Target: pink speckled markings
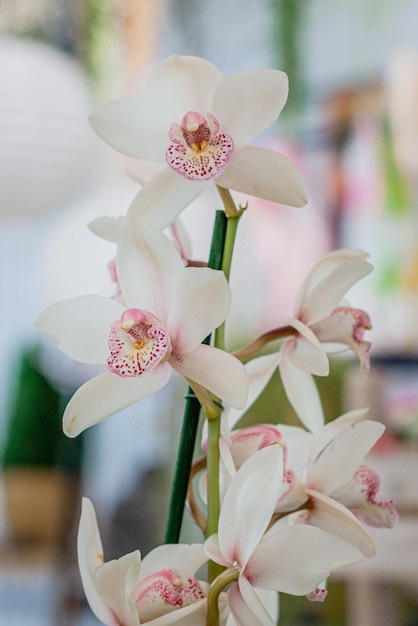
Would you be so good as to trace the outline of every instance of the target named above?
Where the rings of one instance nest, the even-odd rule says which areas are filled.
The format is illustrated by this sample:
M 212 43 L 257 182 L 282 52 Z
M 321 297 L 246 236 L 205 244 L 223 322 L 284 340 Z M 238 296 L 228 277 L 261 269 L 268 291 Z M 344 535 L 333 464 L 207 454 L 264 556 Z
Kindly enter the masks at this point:
M 218 121 L 212 114 L 208 113 L 206 119 L 197 112 L 189 111 L 183 118 L 181 124 L 172 124 L 169 133 L 171 143 L 166 152 L 166 158 L 169 166 L 185 178 L 194 181 L 201 181 L 213 179 L 221 174 L 228 164 L 234 150 L 234 144 L 232 138 L 225 133 L 220 132 L 220 125 Z
M 158 318 L 147 311 L 132 308 L 125 311 L 120 319 L 112 324 L 109 340 L 110 355 L 107 360 L 108 369 L 113 373 L 123 377 L 133 377 L 138 376 L 156 367 L 171 350 L 170 339 L 168 333 Z
M 166 569 L 158 572 L 147 577 L 138 583 L 134 589 L 132 595 L 134 601 L 137 608 L 141 623 L 150 621 L 165 614 L 192 604 L 205 598 L 205 594 L 196 578 L 190 577 L 184 582 L 177 571 L 173 569 Z

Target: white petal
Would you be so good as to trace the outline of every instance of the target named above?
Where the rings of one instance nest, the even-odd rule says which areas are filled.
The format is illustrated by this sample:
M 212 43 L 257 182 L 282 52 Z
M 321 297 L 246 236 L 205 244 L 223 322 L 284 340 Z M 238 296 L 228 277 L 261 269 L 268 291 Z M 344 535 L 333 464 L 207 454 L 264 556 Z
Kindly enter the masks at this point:
M 286 102 L 288 93 L 288 79 L 286 73 L 272 69 L 263 69 L 261 70 L 252 70 L 234 74 L 223 79 L 219 84 L 216 89 L 211 111 L 220 122 L 221 130 L 232 136 L 236 150 L 252 142 L 256 136 L 273 124 L 280 113 Z
M 310 431 L 315 432 L 319 430 L 324 424 L 324 417 L 320 397 L 315 382 L 310 374 L 295 367 L 288 358 L 284 357 L 280 360 L 279 368 L 282 381 L 286 394 L 290 402 L 304 426 Z
M 207 538 L 204 544 L 204 549 L 207 556 L 215 562 L 226 567 L 227 567 L 231 564 L 223 555 L 219 546 L 219 538 L 217 533 Z
M 101 238 L 112 242 L 117 243 L 120 233 L 123 221 L 123 217 L 115 217 L 103 216 L 93 220 L 88 224 L 88 228 L 97 236 Z
M 303 207 L 307 203 L 306 183 L 303 175 L 298 166 L 286 157 L 271 150 L 254 146 L 247 146 L 234 152 L 226 169 L 216 180 L 217 184 L 223 187 L 282 204 L 298 207 Z
M 135 95 L 118 99 L 107 103 L 97 108 L 89 117 L 89 121 L 94 131 L 107 143 L 117 151 L 131 157 L 160 162 L 165 162 L 165 152 L 169 144 L 169 130 L 174 118 L 174 113 L 168 102 L 163 102 L 152 96 Z
M 276 524 L 267 533 L 257 547 L 248 564 L 248 578 L 253 585 L 265 589 L 276 590 L 294 595 L 305 595 L 309 593 L 322 581 L 328 577 L 331 571 L 354 564 L 363 558 L 362 554 L 354 547 L 334 536 L 312 526 L 300 525 L 284 528 Z
M 207 600 L 205 599 L 199 601 L 156 618 L 150 622 L 146 622 L 151 626 L 170 626 L 173 624 L 177 624 L 180 626 L 206 626 L 207 608 Z M 220 622 L 220 626 L 221 626 L 222 622 Z
M 325 495 L 315 490 L 308 489 L 307 492 L 311 498 L 312 506 L 309 511 L 307 522 L 341 539 L 351 545 L 356 547 L 365 557 L 369 558 L 374 556 L 376 552 L 374 540 L 364 527 L 352 512 L 346 507 L 332 498 Z
M 313 433 L 307 431 L 303 428 L 279 423 L 276 426 L 282 436 L 287 449 L 286 460 L 286 469 L 292 470 L 298 475 L 304 475 L 304 473 L 311 447 L 315 437 Z
M 384 425 L 376 421 L 365 420 L 347 427 L 322 451 L 311 467 L 308 478 L 308 484 L 310 488 L 329 494 L 345 484 L 351 479 L 366 455 L 380 437 L 385 429 Z
M 365 418 L 369 410 L 368 408 L 363 408 L 350 411 L 327 423 L 321 431 L 317 433 L 316 437 L 312 442 L 311 448 L 309 454 L 309 464 L 313 463 L 314 459 L 318 456 L 322 450 L 346 428 L 355 424 Z
M 207 184 L 206 182 L 197 182 L 186 179 L 170 168 L 166 167 L 152 178 L 140 191 L 132 202 L 128 213 L 135 218 L 148 223 L 159 230 L 163 230 L 169 226 L 187 206 L 189 206 L 204 190 Z
M 318 262 L 310 272 L 299 290 L 296 307 L 296 316 L 306 324 L 311 325 L 329 316 L 350 288 L 359 280 L 371 272 L 374 267 L 364 259 L 369 255 L 357 250 L 348 249 L 335 251 L 327 255 Z
M 166 324 L 171 294 L 173 276 L 179 270 L 184 268 L 183 262 L 173 243 L 159 231 L 145 223 L 127 216 L 123 225 L 117 250 L 117 273 L 121 290 L 126 304 L 128 308 L 137 308 L 151 312 Z
M 91 609 L 100 621 L 109 626 L 118 626 L 118 622 L 104 600 L 97 588 L 94 578 L 94 573 L 98 567 L 104 563 L 103 549 L 94 508 L 90 500 L 86 498 L 83 498 L 77 541 L 78 563 L 84 592 Z
M 172 288 L 172 295 L 167 324 L 170 336 L 173 351 L 179 353 L 187 353 L 194 349 L 213 331 L 224 322 L 229 309 L 231 297 L 229 285 L 223 272 L 207 268 L 188 267 L 173 275 Z
M 283 477 L 283 453 L 281 447 L 277 445 L 272 445 L 258 451 L 245 461 L 227 490 L 221 508 L 218 529 L 218 539 L 221 552 L 230 563 L 237 561 L 240 567 L 244 568 L 249 558 L 266 529 L 272 517 Z
M 139 574 L 141 563 L 140 551 L 137 551 L 127 554 L 118 559 L 107 562 L 98 568 L 95 572 L 95 579 L 96 585 L 100 594 L 117 617 L 120 623 L 126 626 L 138 626 L 138 613 L 131 595 Z
M 295 318 L 289 320 L 288 324 L 298 330 L 299 336 L 287 339 L 282 346 L 282 354 L 288 358 L 294 366 L 315 375 L 326 376 L 329 374 L 329 363 L 328 358 L 318 339 L 312 330 L 307 326 Z
M 124 378 L 105 372 L 85 383 L 72 397 L 65 410 L 63 418 L 63 428 L 68 437 L 75 437 L 87 428 L 98 423 L 140 400 L 158 391 L 167 383 L 171 373 L 171 369 L 167 363 L 159 366 L 154 370 L 139 377 Z
M 179 573 L 180 577 L 186 579 L 195 575 L 196 571 L 208 560 L 202 544 L 166 544 L 158 547 L 150 551 L 144 558 L 142 562 L 140 575 L 139 579 L 142 580 L 152 574 L 165 569 L 174 569 Z
M 35 327 L 41 332 L 55 340 L 58 347 L 72 358 L 83 363 L 94 364 L 101 364 L 105 363 L 109 354 L 108 339 L 112 323 L 120 317 L 124 309 L 121 304 L 107 297 L 96 295 L 86 295 L 56 303 L 41 313 L 35 323 Z
M 164 102 L 168 103 L 175 113 L 177 117 L 171 121 L 179 123 L 186 113 L 193 110 L 204 116 L 210 111 L 214 92 L 222 77 L 220 71 L 211 63 L 205 59 L 193 56 L 182 56 L 174 55 L 158 64 L 153 70 L 149 77 L 147 84 L 149 93 Z
M 350 264 L 354 261 L 362 260 L 366 261 L 369 255 L 368 253 L 354 248 L 333 250 L 318 260 L 307 275 L 301 285 L 298 293 L 296 310 L 298 311 L 313 289 L 335 271 L 341 265 L 346 263 Z
M 171 366 L 182 375 L 198 383 L 210 391 L 222 400 L 231 405 L 240 408 L 245 407 L 248 391 L 248 374 L 240 361 L 230 354 L 222 350 L 204 344 L 199 346 L 190 353 L 173 356 L 170 360 Z
M 274 626 L 278 622 L 273 620 L 261 601 L 256 592 L 245 577 L 241 576 L 239 579 L 238 584 L 234 584 L 231 588 L 228 595 L 228 601 L 232 612 L 237 622 L 241 626 Z
M 180 218 L 176 218 L 172 224 L 168 228 L 168 235 L 173 242 L 180 253 L 183 260 L 188 260 L 192 258 L 192 242 L 188 232 Z
M 247 403 L 245 408 L 241 410 L 230 408 L 227 418 L 229 429 L 232 429 L 247 409 L 252 405 L 262 392 L 276 369 L 280 358 L 279 353 L 276 353 L 259 357 L 248 362 L 245 367 L 249 374 L 249 390 Z

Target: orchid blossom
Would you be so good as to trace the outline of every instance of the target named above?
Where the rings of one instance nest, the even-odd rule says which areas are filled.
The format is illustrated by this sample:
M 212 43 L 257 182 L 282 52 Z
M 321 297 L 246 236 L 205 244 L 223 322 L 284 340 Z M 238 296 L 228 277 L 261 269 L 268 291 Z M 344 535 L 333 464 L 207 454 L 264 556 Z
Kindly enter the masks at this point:
M 196 578 L 194 573 L 208 560 L 201 544 L 186 545 L 182 544 L 161 546 L 151 551 L 142 560 L 139 549 L 112 561 L 105 562 L 100 534 L 93 505 L 89 499 L 83 497 L 77 544 L 80 574 L 85 594 L 92 611 L 101 622 L 107 626 L 138 626 L 145 623 L 154 626 L 167 626 L 174 624 L 193 626 L 206 626 L 206 600 L 208 584 Z
M 397 513 L 393 500 L 381 501 L 376 500 L 379 484 L 379 478 L 376 472 L 363 464 L 364 459 L 384 431 L 384 425 L 378 422 L 364 419 L 368 409 L 358 409 L 350 412 L 330 422 L 316 434 L 308 433 L 297 427 L 279 426 L 281 434 L 287 444 L 288 462 L 295 475 L 294 491 L 290 498 L 294 507 L 301 506 L 306 502 L 301 512 L 297 513 L 296 521 L 314 525 L 327 531 L 354 545 L 367 557 L 373 556 L 375 552 L 374 540 L 358 520 L 375 527 L 393 527 L 397 519 Z M 285 496 L 277 510 L 290 510 Z
M 210 559 L 228 568 L 219 577 L 219 581 L 236 577 L 228 592 L 228 603 L 235 618 L 241 626 L 271 626 L 275 624 L 257 595 L 256 589 L 274 590 L 296 595 L 305 595 L 313 592 L 333 570 L 350 565 L 361 560 L 363 556 L 357 548 L 318 528 L 305 525 L 285 526 L 279 522 L 270 526 L 283 476 L 283 453 L 280 445 L 271 445 L 256 452 L 245 461 L 228 488 L 222 503 L 219 521 L 218 533 L 208 538 L 203 546 Z
M 254 138 L 274 123 L 286 102 L 288 91 L 287 75 L 280 71 L 271 69 L 246 71 L 223 78 L 216 66 L 204 59 L 192 56 L 172 56 L 158 64 L 150 74 L 145 94 L 125 97 L 102 105 L 91 114 L 90 123 L 97 134 L 116 150 L 128 156 L 157 162 L 165 166 L 138 194 L 131 208 L 139 218 L 144 219 L 161 230 L 168 226 L 183 209 L 202 193 L 209 181 L 214 181 L 218 186 L 292 206 L 303 206 L 306 202 L 306 188 L 303 175 L 294 163 L 282 155 L 267 149 L 250 145 Z
M 100 295 L 87 295 L 57 303 L 41 313 L 36 323 L 38 329 L 55 340 L 60 348 L 74 359 L 86 363 L 106 365 L 107 370 L 84 384 L 71 399 L 64 414 L 63 422 L 66 435 L 73 436 L 143 398 L 160 390 L 168 381 L 173 369 L 232 405 L 240 407 L 245 406 L 248 383 L 248 377 L 244 367 L 237 359 L 225 351 L 200 343 L 225 320 L 230 305 L 230 289 L 223 273 L 207 268 L 185 268 L 182 259 L 173 245 L 163 234 L 144 224 L 132 223 L 126 218 L 121 229 L 117 260 L 117 271 L 123 303 Z
M 323 414 L 317 389 L 311 375 L 327 376 L 329 372 L 329 363 L 324 344 L 331 344 L 351 348 L 359 357 L 362 372 L 367 373 L 369 366 L 369 358 L 368 354 L 371 344 L 363 339 L 365 329 L 371 328 L 371 322 L 366 312 L 341 305 L 341 299 L 354 284 L 372 271 L 372 266 L 367 260 L 368 254 L 355 249 L 341 249 L 328 254 L 315 265 L 299 289 L 294 316 L 288 321 L 288 325 L 296 331 L 294 335 L 285 339 L 280 350 L 279 367 L 282 380 L 288 398 L 305 427 L 314 432 L 323 426 Z

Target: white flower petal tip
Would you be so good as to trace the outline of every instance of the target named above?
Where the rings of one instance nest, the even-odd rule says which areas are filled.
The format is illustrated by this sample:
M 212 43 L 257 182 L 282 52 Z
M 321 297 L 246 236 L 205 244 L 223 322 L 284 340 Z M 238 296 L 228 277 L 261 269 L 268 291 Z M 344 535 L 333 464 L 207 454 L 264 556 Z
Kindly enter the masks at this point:
M 328 592 L 325 588 L 317 587 L 310 593 L 306 596 L 309 601 L 314 602 L 320 602 L 322 603 L 326 599 Z

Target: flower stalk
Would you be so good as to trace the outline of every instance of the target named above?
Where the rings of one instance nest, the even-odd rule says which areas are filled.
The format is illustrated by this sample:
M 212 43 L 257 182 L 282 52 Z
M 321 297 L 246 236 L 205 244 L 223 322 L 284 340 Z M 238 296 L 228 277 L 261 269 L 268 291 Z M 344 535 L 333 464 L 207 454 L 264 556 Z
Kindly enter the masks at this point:
M 168 544 L 179 542 L 184 512 L 184 505 L 186 498 L 198 427 L 201 405 L 193 390 L 190 386 L 185 398 L 186 398 L 182 428 L 180 436 L 177 459 L 171 494 L 164 542 Z M 222 269 L 223 251 L 225 243 L 227 222 L 224 211 L 217 211 L 216 213 L 208 265 L 211 269 Z M 204 343 L 209 343 L 211 337 L 207 337 Z

